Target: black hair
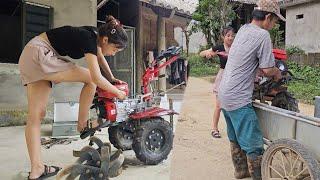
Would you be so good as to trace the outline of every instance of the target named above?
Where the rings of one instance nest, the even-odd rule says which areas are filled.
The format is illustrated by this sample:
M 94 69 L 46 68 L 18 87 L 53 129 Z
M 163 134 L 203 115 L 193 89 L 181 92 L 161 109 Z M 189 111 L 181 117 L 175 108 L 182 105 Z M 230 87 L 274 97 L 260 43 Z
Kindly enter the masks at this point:
M 102 25 L 98 27 L 98 32 L 100 37 L 104 36 L 108 37 L 108 42 L 111 43 L 115 44 L 118 48 L 125 48 L 127 45 L 128 41 L 128 37 L 126 32 L 123 27 L 117 19 L 110 15 L 109 15 L 107 16 L 106 17 L 105 24 Z
M 260 10 L 256 9 L 254 9 L 252 13 L 252 18 L 253 20 L 264 21 L 266 19 L 266 15 L 271 14 L 271 17 L 272 19 L 277 17 L 278 16 L 274 13 Z
M 228 32 L 233 31 L 231 32 L 235 33 L 235 31 L 233 27 L 229 26 L 225 27 L 224 27 L 221 33 L 222 36 L 226 36 Z

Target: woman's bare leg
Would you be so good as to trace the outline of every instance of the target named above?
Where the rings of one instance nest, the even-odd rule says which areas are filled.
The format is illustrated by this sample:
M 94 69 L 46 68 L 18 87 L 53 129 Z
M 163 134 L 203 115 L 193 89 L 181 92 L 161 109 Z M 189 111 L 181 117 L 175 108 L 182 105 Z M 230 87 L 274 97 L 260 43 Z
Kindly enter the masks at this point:
M 66 71 L 60 72 L 50 75 L 49 75 L 44 79 L 49 80 L 55 82 L 81 82 L 85 83 L 81 91 L 79 103 L 78 125 L 78 131 L 82 130 L 87 124 L 89 110 L 92 103 L 96 88 L 96 86 L 92 81 L 89 70 L 85 68 L 77 66 L 74 68 Z M 97 126 L 97 125 L 96 121 L 93 125 L 93 126 Z
M 218 124 L 220 116 L 221 109 L 220 102 L 217 97 L 216 95 L 216 102 L 215 109 L 213 117 L 212 128 L 212 130 L 218 130 Z
M 44 170 L 44 166 L 41 159 L 40 134 L 40 124 L 46 113 L 46 107 L 48 100 L 49 95 L 51 91 L 50 82 L 43 80 L 28 84 L 27 87 L 28 111 L 27 122 L 25 130 L 25 135 L 29 156 L 31 163 L 31 170 L 29 178 L 37 178 L 42 174 Z

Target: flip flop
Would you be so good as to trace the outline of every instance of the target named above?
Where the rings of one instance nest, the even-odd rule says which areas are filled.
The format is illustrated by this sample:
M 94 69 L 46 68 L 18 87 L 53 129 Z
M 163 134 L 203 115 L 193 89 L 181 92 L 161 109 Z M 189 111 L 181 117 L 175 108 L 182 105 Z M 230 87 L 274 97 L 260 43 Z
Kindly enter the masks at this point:
M 221 138 L 221 136 L 219 130 L 212 130 L 211 134 L 213 138 Z
M 37 178 L 29 178 L 29 177 L 28 175 L 28 180 L 41 180 L 45 179 L 49 177 L 55 176 L 62 168 L 55 166 L 50 166 L 44 165 L 44 172 Z M 50 168 L 54 168 L 55 170 L 52 172 L 50 172 Z

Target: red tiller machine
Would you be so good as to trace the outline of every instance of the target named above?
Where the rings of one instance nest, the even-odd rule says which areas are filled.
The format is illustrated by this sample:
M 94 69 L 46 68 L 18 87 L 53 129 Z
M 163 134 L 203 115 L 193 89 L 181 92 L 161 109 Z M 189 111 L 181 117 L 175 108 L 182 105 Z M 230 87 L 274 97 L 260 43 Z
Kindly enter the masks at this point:
M 158 94 L 153 92 L 150 84 L 158 75 L 159 70 L 167 66 L 178 59 L 181 51 L 181 47 L 171 47 L 160 53 L 146 70 L 142 78 L 142 94 L 135 97 L 137 98 L 131 98 L 121 101 L 117 100 L 115 95 L 99 88 L 97 88 L 96 94 L 91 109 L 96 109 L 98 118 L 99 126 L 95 128 L 89 128 L 80 134 L 81 139 L 94 135 L 96 131 L 102 129 L 100 128 L 108 127 L 109 137 L 110 142 L 117 148 L 123 150 L 128 150 L 133 149 L 138 159 L 146 164 L 157 164 L 166 159 L 171 150 L 173 142 L 173 131 L 172 124 L 173 115 L 177 114 L 175 111 L 154 106 L 154 99 L 159 99 Z M 123 91 L 128 95 L 129 90 L 127 82 L 120 84 L 113 84 L 119 89 Z M 168 115 L 170 116 L 171 123 L 163 119 L 163 117 Z M 165 58 L 168 60 L 164 63 L 159 65 L 158 62 Z

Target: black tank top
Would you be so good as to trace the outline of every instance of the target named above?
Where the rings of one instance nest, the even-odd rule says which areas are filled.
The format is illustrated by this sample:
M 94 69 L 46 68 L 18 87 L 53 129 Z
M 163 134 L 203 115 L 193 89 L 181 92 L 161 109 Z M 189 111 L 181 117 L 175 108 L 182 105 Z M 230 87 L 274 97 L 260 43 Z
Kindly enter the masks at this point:
M 50 43 L 57 52 L 62 56 L 68 56 L 74 59 L 78 59 L 84 57 L 84 54 L 89 53 L 96 55 L 97 55 L 97 28 L 92 26 L 73 27 L 71 26 L 65 26 L 53 29 L 52 29 L 46 32 L 48 38 L 50 42 Z

